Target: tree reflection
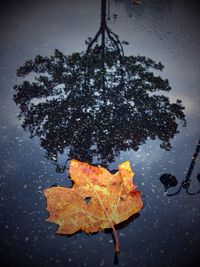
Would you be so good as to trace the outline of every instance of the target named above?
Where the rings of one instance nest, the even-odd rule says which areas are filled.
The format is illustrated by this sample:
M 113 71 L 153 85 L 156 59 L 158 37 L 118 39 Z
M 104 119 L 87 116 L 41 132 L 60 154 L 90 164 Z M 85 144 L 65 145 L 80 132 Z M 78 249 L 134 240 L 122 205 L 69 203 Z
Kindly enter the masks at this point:
M 168 80 L 154 74 L 163 70 L 163 65 L 143 56 L 124 56 L 122 44 L 119 40 L 118 36 L 109 29 L 106 22 L 106 1 L 102 0 L 101 13 L 101 27 L 93 39 L 89 38 L 87 42 L 88 46 L 86 52 L 65 55 L 57 49 L 51 57 L 36 56 L 34 60 L 27 61 L 24 66 L 20 67 L 17 72 L 18 77 L 26 78 L 23 83 L 14 87 L 15 91 L 14 100 L 19 107 L 23 128 L 30 132 L 30 138 L 37 136 L 41 139 L 41 145 L 46 151 L 47 158 L 53 160 L 57 167 L 57 171 L 63 171 L 65 167 L 59 164 L 58 157 L 66 152 L 69 158 L 74 158 L 91 163 L 95 162 L 105 166 L 109 163 L 113 162 L 120 152 L 132 149 L 136 151 L 148 138 L 161 140 L 161 148 L 169 150 L 171 146 L 170 141 L 178 131 L 177 119 L 185 122 L 182 103 L 178 99 L 176 103 L 170 103 L 169 98 L 158 92 L 167 92 L 171 90 Z

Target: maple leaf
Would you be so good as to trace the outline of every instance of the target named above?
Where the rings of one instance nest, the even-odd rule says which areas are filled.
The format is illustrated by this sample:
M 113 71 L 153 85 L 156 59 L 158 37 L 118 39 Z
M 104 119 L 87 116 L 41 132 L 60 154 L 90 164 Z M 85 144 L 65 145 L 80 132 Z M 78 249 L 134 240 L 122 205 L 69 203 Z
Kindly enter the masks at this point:
M 76 160 L 71 160 L 69 172 L 71 179 L 74 183 L 72 188 L 58 187 L 45 188 L 44 193 L 47 200 L 47 210 L 49 213 L 49 217 L 47 221 L 55 223 L 59 225 L 57 233 L 62 234 L 72 234 L 80 230 L 90 233 L 97 232 L 108 228 L 112 228 L 115 239 L 115 251 L 119 253 L 119 241 L 114 226 L 126 220 L 141 209 L 143 205 L 140 191 L 136 190 L 136 186 L 133 184 L 132 179 L 134 174 L 131 169 L 129 161 L 122 163 L 118 166 L 118 172 L 113 175 L 109 171 L 102 167 L 95 167 L 83 162 Z

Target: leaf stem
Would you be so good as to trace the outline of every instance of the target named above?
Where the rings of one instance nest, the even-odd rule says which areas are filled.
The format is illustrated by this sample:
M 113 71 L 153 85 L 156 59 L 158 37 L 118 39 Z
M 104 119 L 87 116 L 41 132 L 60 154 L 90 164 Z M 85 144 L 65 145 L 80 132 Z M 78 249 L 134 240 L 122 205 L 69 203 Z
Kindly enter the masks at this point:
M 113 229 L 113 233 L 115 244 L 115 253 L 119 253 L 120 252 L 119 245 L 119 239 L 116 231 L 114 225 L 112 221 L 111 225 L 112 231 Z

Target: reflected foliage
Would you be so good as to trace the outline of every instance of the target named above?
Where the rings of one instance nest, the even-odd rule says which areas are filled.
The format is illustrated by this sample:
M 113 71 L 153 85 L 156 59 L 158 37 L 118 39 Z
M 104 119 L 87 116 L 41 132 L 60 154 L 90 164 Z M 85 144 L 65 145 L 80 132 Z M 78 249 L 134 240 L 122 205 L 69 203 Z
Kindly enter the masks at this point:
M 94 156 L 101 162 L 112 162 L 119 152 L 128 149 L 136 150 L 149 138 L 162 140 L 161 147 L 167 150 L 171 148 L 170 141 L 178 131 L 176 119 L 184 120 L 183 107 L 180 100 L 171 104 L 167 96 L 153 94 L 157 91 L 170 91 L 169 82 L 156 75 L 150 70 L 163 70 L 163 65 L 145 57 L 137 56 L 125 56 L 122 60 L 113 52 L 105 52 L 104 69 L 101 65 L 101 56 L 98 52 L 98 47 L 94 48 L 94 53 L 89 57 L 83 53 L 77 53 L 67 56 L 57 50 L 51 58 L 38 56 L 32 61 L 27 61 L 25 65 L 19 69 L 17 73 L 19 77 L 24 77 L 34 73 L 34 80 L 26 80 L 20 85 L 15 86 L 16 93 L 14 99 L 21 111 L 20 116 L 23 120 L 22 127 L 30 132 L 31 137 L 40 136 L 42 148 L 46 149 L 48 158 L 57 158 L 58 153 L 62 154 L 65 148 L 69 148 L 69 157 L 80 159 L 91 163 Z
M 170 141 L 178 131 L 178 120 L 185 122 L 182 103 L 178 99 L 176 103 L 170 103 L 169 98 L 160 93 L 171 91 L 168 81 L 157 74 L 163 70 L 163 65 L 143 56 L 124 56 L 123 47 L 117 35 L 108 28 L 106 21 L 106 1 L 102 0 L 101 27 L 94 38 L 89 38 L 86 42 L 88 46 L 86 52 L 65 55 L 57 49 L 51 57 L 36 56 L 35 60 L 30 60 L 17 70 L 17 75 L 23 79 L 22 84 L 15 86 L 14 102 L 19 106 L 23 129 L 30 132 L 31 137 L 38 136 L 41 141 L 41 145 L 46 151 L 47 158 L 52 159 L 57 167 L 57 171 L 63 171 L 65 167 L 58 164 L 58 157 L 67 150 L 68 158 L 74 158 L 91 163 L 97 163 L 105 166 L 109 163 L 113 162 L 120 152 L 132 149 L 136 151 L 148 138 L 161 140 L 161 148 L 169 150 L 171 146 Z

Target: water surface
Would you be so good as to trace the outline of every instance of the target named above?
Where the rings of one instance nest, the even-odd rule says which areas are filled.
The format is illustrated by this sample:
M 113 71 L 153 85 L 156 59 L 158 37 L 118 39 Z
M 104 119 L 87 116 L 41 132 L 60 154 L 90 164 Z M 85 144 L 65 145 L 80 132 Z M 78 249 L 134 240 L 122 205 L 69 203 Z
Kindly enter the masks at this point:
M 2 40 L 0 45 L 1 61 L 0 71 L 1 75 L 1 174 L 0 178 L 1 198 L 1 209 L 0 213 L 1 233 L 0 258 L 4 266 L 113 266 L 113 241 L 110 234 L 102 233 L 91 235 L 80 233 L 69 238 L 55 235 L 57 226 L 44 221 L 48 215 L 45 210 L 46 204 L 42 189 L 57 184 L 64 186 L 71 185 L 67 174 L 68 160 L 71 156 L 95 164 L 101 164 L 112 170 L 116 170 L 120 162 L 129 160 L 135 173 L 135 182 L 142 192 L 145 205 L 139 216 L 124 228 L 118 230 L 121 246 L 121 252 L 119 258 L 119 266 L 199 266 L 199 256 L 200 234 L 199 225 L 200 217 L 199 194 L 188 195 L 199 191 L 199 182 L 196 178 L 200 171 L 198 153 L 194 154 L 198 144 L 200 129 L 199 56 L 200 38 L 198 29 L 199 21 L 199 3 L 184 1 L 143 1 L 142 5 L 130 5 L 130 1 L 110 1 L 110 13 L 107 12 L 107 24 L 113 33 L 118 35 L 121 42 L 125 39 L 130 45 L 123 45 L 124 54 L 128 59 L 140 55 L 162 63 L 164 67 L 162 71 L 153 69 L 154 75 L 160 75 L 162 80 L 168 79 L 171 90 L 167 90 L 168 86 L 160 81 L 165 91 L 158 90 L 157 95 L 164 94 L 171 104 L 181 99 L 186 121 L 185 127 L 183 117 L 178 118 L 177 112 L 168 112 L 172 119 L 164 119 L 160 107 L 147 109 L 143 96 L 138 99 L 137 112 L 133 113 L 133 107 L 124 110 L 127 104 L 121 105 L 121 95 L 117 99 L 115 94 L 106 96 L 103 100 L 104 93 L 94 96 L 94 92 L 111 92 L 117 85 L 122 92 L 121 73 L 117 81 L 108 80 L 102 85 L 104 75 L 96 75 L 96 82 L 99 78 L 98 85 L 87 87 L 90 93 L 83 98 L 78 79 L 73 81 L 76 86 L 76 96 L 71 107 L 71 119 L 65 115 L 65 109 L 56 104 L 42 110 L 50 116 L 49 124 L 42 128 L 44 132 L 35 134 L 30 138 L 31 131 L 35 132 L 34 122 L 39 122 L 28 115 L 26 131 L 22 128 L 23 118 L 21 122 L 17 117 L 21 110 L 20 105 L 23 101 L 24 94 L 19 98 L 18 105 L 13 101 L 14 86 L 22 84 L 23 79 L 16 76 L 16 71 L 28 60 L 34 59 L 37 55 L 50 58 L 58 48 L 67 58 L 74 53 L 86 52 L 88 45 L 84 41 L 89 37 L 93 38 L 99 29 L 100 25 L 101 5 L 100 1 L 43 1 L 11 1 L 4 4 L 0 23 Z M 176 176 L 177 186 L 169 189 L 169 193 L 179 192 L 173 196 L 167 196 L 160 178 L 164 173 Z M 184 187 L 178 191 L 182 182 L 187 176 L 191 181 L 188 192 Z M 94 45 L 88 57 L 95 59 L 95 69 L 102 61 L 94 55 Z M 148 112 L 155 112 L 152 119 L 159 125 L 147 124 Z M 166 189 L 176 183 L 169 179 L 164 179 Z M 35 80 L 32 73 L 27 79 L 31 83 Z M 83 116 L 83 107 L 91 115 Z M 166 102 L 160 101 L 166 111 Z M 114 58 L 123 55 L 121 50 Z M 34 98 L 33 103 L 37 105 L 39 100 Z M 196 160 L 190 166 L 193 155 Z M 91 79 L 90 71 L 85 77 Z M 124 100 L 131 101 L 127 94 Z M 122 66 L 127 70 L 127 62 Z M 62 82 L 59 75 L 58 84 Z M 168 127 L 164 127 L 164 120 Z

